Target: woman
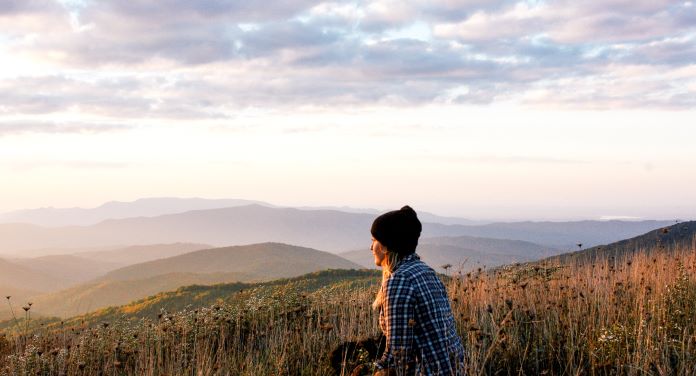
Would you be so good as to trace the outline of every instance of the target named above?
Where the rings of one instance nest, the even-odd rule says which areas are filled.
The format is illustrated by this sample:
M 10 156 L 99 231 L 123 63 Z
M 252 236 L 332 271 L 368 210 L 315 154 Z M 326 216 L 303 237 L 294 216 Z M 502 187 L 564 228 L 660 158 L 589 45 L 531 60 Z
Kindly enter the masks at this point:
M 372 250 L 375 262 L 383 271 L 382 284 L 372 307 L 380 310 L 379 321 L 386 338 L 386 348 L 383 356 L 375 364 L 376 374 L 386 374 L 409 375 L 461 375 L 464 352 L 461 341 L 456 332 L 454 322 L 445 287 L 431 268 L 421 261 L 415 252 L 422 227 L 414 210 L 407 205 L 399 210 L 388 212 L 376 218 L 371 228 L 372 238 Z

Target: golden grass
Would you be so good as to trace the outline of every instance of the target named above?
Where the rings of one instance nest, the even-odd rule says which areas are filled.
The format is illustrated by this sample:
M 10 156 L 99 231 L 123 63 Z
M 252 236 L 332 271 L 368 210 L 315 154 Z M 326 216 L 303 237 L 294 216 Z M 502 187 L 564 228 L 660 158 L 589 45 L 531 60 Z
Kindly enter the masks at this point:
M 694 250 L 681 249 L 668 254 L 639 253 L 631 259 L 608 259 L 594 264 L 574 265 L 528 264 L 466 274 L 455 273 L 446 280 L 458 329 L 467 349 L 466 370 L 470 375 L 696 375 L 696 254 Z M 329 352 L 340 342 L 378 334 L 376 313 L 369 309 L 376 288 L 336 284 L 308 295 L 280 287 L 272 293 L 257 294 L 245 292 L 238 301 L 209 308 L 162 314 L 158 320 L 122 321 L 91 327 L 83 326 L 34 331 L 31 335 L 0 336 L 0 374 L 89 375 L 95 374 L 120 375 L 332 375 L 328 360 Z

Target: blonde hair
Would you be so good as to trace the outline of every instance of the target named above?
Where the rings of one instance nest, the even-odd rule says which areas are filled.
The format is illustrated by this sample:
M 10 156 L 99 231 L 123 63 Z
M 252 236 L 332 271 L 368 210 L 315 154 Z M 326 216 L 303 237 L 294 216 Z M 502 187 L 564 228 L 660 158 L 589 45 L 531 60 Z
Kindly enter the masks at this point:
M 375 299 L 372 305 L 373 310 L 379 309 L 382 305 L 385 299 L 386 289 L 386 283 L 393 271 L 393 267 L 401 258 L 398 252 L 390 252 L 387 248 L 386 250 L 385 263 L 382 267 L 382 279 L 381 284 Z

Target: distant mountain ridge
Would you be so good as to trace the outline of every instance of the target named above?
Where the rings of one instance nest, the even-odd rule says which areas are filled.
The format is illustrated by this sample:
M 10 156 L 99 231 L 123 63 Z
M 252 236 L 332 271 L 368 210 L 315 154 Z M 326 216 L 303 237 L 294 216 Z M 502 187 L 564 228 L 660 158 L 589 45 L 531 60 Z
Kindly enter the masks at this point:
M 25 223 L 48 227 L 79 226 L 92 225 L 108 219 L 118 219 L 140 217 L 150 217 L 196 210 L 201 210 L 240 206 L 254 204 L 272 207 L 273 205 L 260 201 L 239 199 L 212 199 L 190 198 L 173 198 L 164 197 L 160 198 L 144 198 L 129 202 L 111 201 L 94 208 L 45 208 L 21 210 L 0 214 L 0 223 Z
M 369 246 L 369 228 L 376 215 L 357 213 L 347 213 L 335 210 L 302 210 L 291 208 L 275 208 L 259 205 L 248 205 L 218 209 L 198 210 L 159 216 L 107 220 L 91 226 L 73 226 L 57 228 L 47 228 L 24 224 L 0 224 L 0 253 L 19 253 L 24 250 L 48 248 L 75 248 L 108 247 L 179 242 L 186 243 L 202 243 L 220 247 L 229 245 L 250 244 L 270 241 L 291 244 L 334 252 L 347 251 Z M 451 225 L 424 222 L 422 237 L 469 236 L 526 241 L 558 249 L 572 249 L 574 243 L 583 243 L 589 245 L 603 244 L 635 236 L 650 230 L 668 225 L 667 221 L 624 222 L 620 221 L 581 221 L 577 222 L 538 222 L 496 223 L 475 226 Z
M 280 206 L 257 200 L 235 199 L 214 199 L 163 197 L 154 197 L 152 198 L 144 198 L 129 202 L 111 201 L 94 208 L 44 208 L 20 210 L 0 214 L 0 223 L 21 223 L 32 224 L 45 227 L 88 226 L 110 219 L 119 219 L 141 217 L 152 217 L 198 210 L 216 209 L 256 204 L 269 207 L 280 208 Z M 421 219 L 427 222 L 433 222 L 445 224 L 456 224 L 471 225 L 487 223 L 483 221 L 476 221 L 462 218 L 441 216 L 425 212 L 419 212 Z M 306 210 L 335 210 L 350 213 L 356 213 L 378 215 L 381 211 L 374 209 L 353 208 L 345 206 L 320 206 L 316 207 L 304 206 L 295 209 Z
M 589 246 L 609 243 L 636 236 L 655 229 L 671 225 L 673 221 L 656 220 L 634 221 L 622 221 L 618 220 L 600 221 L 582 220 L 584 221 L 560 222 L 540 221 L 508 222 L 500 222 L 477 226 L 468 226 L 461 235 L 489 238 L 521 240 L 571 251 L 579 242 Z

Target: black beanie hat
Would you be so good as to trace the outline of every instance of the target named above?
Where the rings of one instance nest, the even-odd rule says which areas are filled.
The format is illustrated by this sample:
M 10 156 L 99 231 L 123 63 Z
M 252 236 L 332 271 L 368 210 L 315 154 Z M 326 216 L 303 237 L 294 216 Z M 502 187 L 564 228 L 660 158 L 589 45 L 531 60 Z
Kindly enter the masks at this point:
M 404 256 L 414 253 L 418 243 L 418 239 L 422 230 L 422 226 L 415 211 L 410 206 L 404 206 L 399 210 L 391 211 L 381 215 L 374 220 L 371 229 L 372 236 L 389 249 L 388 250 Z

